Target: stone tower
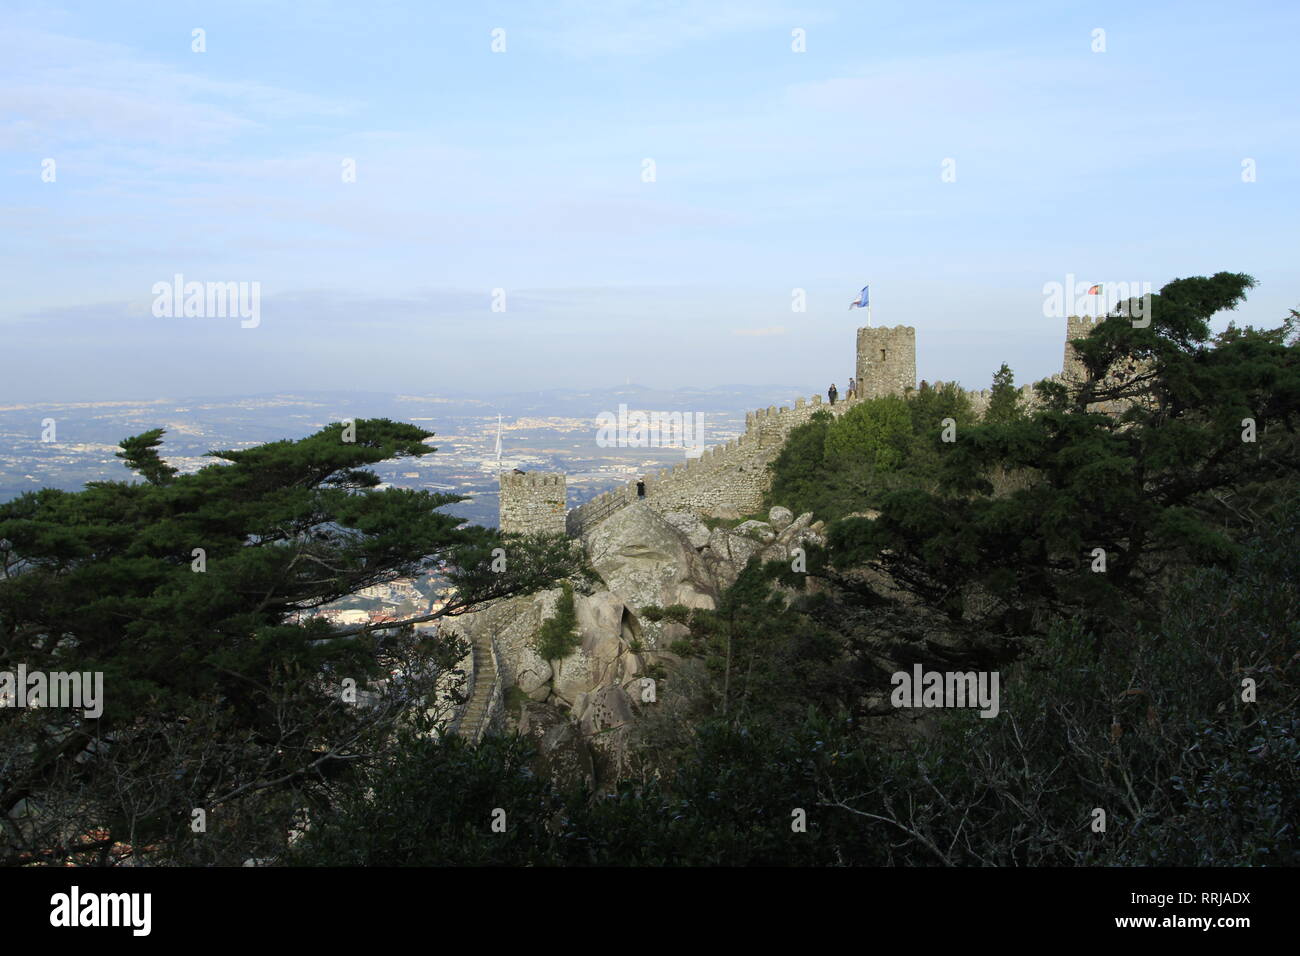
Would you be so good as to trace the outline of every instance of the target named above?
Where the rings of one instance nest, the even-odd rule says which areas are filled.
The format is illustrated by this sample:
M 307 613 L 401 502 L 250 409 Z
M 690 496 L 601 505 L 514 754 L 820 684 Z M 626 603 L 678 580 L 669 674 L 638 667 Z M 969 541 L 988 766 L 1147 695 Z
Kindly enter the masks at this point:
M 503 533 L 537 534 L 564 534 L 566 529 L 567 488 L 565 474 L 508 472 L 499 475 L 499 527 Z
M 856 367 L 859 395 L 864 398 L 876 398 L 891 394 L 902 395 L 906 389 L 916 389 L 916 361 L 915 328 L 906 326 L 892 327 L 866 327 L 858 329 Z
M 1073 381 L 1082 381 L 1086 376 L 1086 371 L 1074 348 L 1070 343 L 1072 339 L 1086 338 L 1096 325 L 1099 319 L 1093 316 L 1068 316 L 1067 321 L 1066 338 L 1062 370 L 1063 378 Z

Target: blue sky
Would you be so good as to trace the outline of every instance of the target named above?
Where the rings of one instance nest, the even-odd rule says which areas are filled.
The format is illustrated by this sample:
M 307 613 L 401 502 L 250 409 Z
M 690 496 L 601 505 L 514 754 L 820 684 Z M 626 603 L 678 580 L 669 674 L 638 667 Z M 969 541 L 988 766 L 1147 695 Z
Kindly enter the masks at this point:
M 462 4 L 394 1 L 7 2 L 0 42 L 0 402 L 109 400 L 337 387 L 406 392 L 602 386 L 631 381 L 658 386 L 777 383 L 844 386 L 862 313 L 845 309 L 866 281 L 872 285 L 875 324 L 917 327 L 919 376 L 984 387 L 1003 360 L 1026 382 L 1059 369 L 1064 321 L 1043 316 L 1044 282 L 1152 282 L 1224 270 L 1248 272 L 1261 280 L 1238 320 L 1273 325 L 1300 302 L 1300 258 L 1294 236 L 1300 186 L 1299 5 L 1292 3 L 951 3 L 583 2 Z M 155 318 L 152 285 L 180 273 L 188 280 L 260 282 L 261 318 L 255 329 L 228 318 Z M 791 311 L 795 288 L 807 290 L 807 311 Z M 806 53 L 792 51 L 792 30 L 806 31 Z M 491 311 L 495 288 L 506 290 L 506 312 Z M 205 30 L 206 53 L 192 51 L 193 29 Z M 495 28 L 505 30 L 505 53 L 491 51 Z M 356 182 L 343 182 L 343 160 L 355 160 Z M 1256 182 L 1241 181 L 1245 159 L 1255 162 Z M 43 160 L 55 160 L 55 181 L 42 181 Z M 655 161 L 655 182 L 642 181 L 644 160 Z M 943 160 L 954 160 L 955 181 L 942 181 Z

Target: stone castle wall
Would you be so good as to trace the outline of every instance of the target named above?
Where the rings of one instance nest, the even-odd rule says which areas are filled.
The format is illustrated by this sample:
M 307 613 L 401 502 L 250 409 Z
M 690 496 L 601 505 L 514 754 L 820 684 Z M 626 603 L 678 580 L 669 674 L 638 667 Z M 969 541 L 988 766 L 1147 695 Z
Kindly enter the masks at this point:
M 564 534 L 566 526 L 567 488 L 565 475 L 559 474 L 510 472 L 499 475 L 500 502 L 499 507 L 500 530 L 504 533 L 535 534 Z
M 992 389 L 972 390 L 962 388 L 962 391 L 971 403 L 973 411 L 980 417 L 986 412 L 991 402 Z M 1026 384 L 1017 389 L 1020 399 L 1022 409 L 1031 410 L 1039 404 L 1040 400 L 1035 390 L 1034 384 Z M 938 389 L 949 383 L 941 381 L 930 383 L 932 388 Z M 1056 375 L 1047 380 L 1056 379 Z
M 702 456 L 644 477 L 645 493 L 643 500 L 659 511 L 686 511 L 705 516 L 733 517 L 758 511 L 771 482 L 768 466 L 778 456 L 790 432 L 822 409 L 840 415 L 859 401 L 891 394 L 902 395 L 916 388 L 915 327 L 859 328 L 857 339 L 857 377 L 860 390 L 854 402 L 824 403 L 821 395 L 797 400 L 794 407 L 770 407 L 747 414 L 745 433 L 732 442 L 706 450 Z M 503 476 L 502 530 L 514 525 L 555 533 L 563 531 L 575 537 L 638 498 L 635 480 L 602 494 L 557 520 L 553 499 L 539 503 L 535 496 L 511 496 L 513 512 L 508 519 L 504 478 L 547 478 L 561 481 L 559 498 L 563 498 L 563 476 Z M 1067 321 L 1063 371 L 1047 380 L 1077 380 L 1084 373 L 1069 339 L 1086 337 L 1099 320 L 1093 317 L 1070 316 Z M 991 390 L 964 390 L 977 414 L 984 414 L 991 400 Z M 1026 384 L 1018 389 L 1023 407 L 1031 410 L 1040 403 L 1034 385 Z
M 1070 340 L 1087 337 L 1102 319 L 1094 316 L 1068 316 L 1066 322 L 1064 352 L 1061 372 L 1039 381 L 1054 381 L 1077 382 L 1086 377 L 1086 371 Z M 991 389 L 971 390 L 963 389 L 977 415 L 983 415 L 991 400 Z M 1022 408 L 1032 410 L 1042 403 L 1032 383 L 1018 387 Z M 939 381 L 930 384 L 937 388 L 946 383 Z M 861 334 L 859 335 L 859 353 L 861 356 Z
M 701 456 L 645 476 L 645 502 L 660 512 L 684 511 L 715 517 L 735 517 L 758 510 L 770 485 L 768 466 L 777 457 L 791 431 L 809 420 L 816 411 L 828 411 L 839 416 L 851 403 L 839 402 L 833 406 L 823 402 L 821 395 L 814 395 L 810 402 L 799 397 L 793 407 L 769 407 L 746 414 L 746 432 L 733 441 L 707 449 Z M 577 536 L 620 508 L 638 499 L 636 481 L 602 494 L 569 512 L 567 527 L 570 536 Z

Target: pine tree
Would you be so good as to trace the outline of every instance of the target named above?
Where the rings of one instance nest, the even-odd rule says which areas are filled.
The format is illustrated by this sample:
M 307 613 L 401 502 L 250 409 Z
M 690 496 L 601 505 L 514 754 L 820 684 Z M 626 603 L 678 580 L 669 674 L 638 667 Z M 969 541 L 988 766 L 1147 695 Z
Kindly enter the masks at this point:
M 370 468 L 378 462 L 430 454 L 430 432 L 382 418 L 328 426 L 309 438 L 211 454 L 220 462 L 183 476 L 159 457 L 160 429 L 124 440 L 121 456 L 145 482 L 94 482 L 78 493 L 46 489 L 0 504 L 0 671 L 103 673 L 103 713 L 96 720 L 74 709 L 6 710 L 0 716 L 0 752 L 11 755 L 0 774 L 0 814 L 40 806 L 32 827 L 6 830 L 0 861 L 84 861 L 145 844 L 191 862 L 239 862 L 284 835 L 286 815 L 328 794 L 331 780 L 385 745 L 389 729 L 428 697 L 434 680 L 448 677 L 464 649 L 456 640 L 413 632 L 413 625 L 473 610 L 487 601 L 540 589 L 575 571 L 573 553 L 564 539 L 503 538 L 441 510 L 464 496 L 376 487 L 381 481 Z M 371 585 L 436 572 L 452 584 L 456 596 L 438 612 L 336 629 L 310 612 Z M 209 831 L 199 840 L 190 829 L 195 808 L 209 814 Z M 493 549 L 507 548 L 506 571 L 494 571 Z M 366 695 L 374 680 L 384 680 L 375 698 Z
M 1291 323 L 1269 330 L 1241 329 L 1213 339 L 1208 322 L 1219 311 L 1235 308 L 1254 282 L 1249 276 L 1222 274 L 1173 281 L 1152 298 L 1150 321 L 1143 326 L 1124 316 L 1109 317 L 1076 345 L 1089 374 L 1080 384 L 1043 383 L 1047 406 L 1016 421 L 959 428 L 956 442 L 934 446 L 942 458 L 939 488 L 902 488 L 885 497 L 877 522 L 846 522 L 830 531 L 831 560 L 841 569 L 871 566 L 954 620 L 971 620 L 1006 634 L 1024 634 L 1039 611 L 1077 611 L 1096 630 L 1154 616 L 1153 587 L 1170 568 L 1191 562 L 1230 568 L 1236 556 L 1238 532 L 1258 531 L 1278 502 L 1294 496 L 1300 474 L 1300 357 Z M 1021 486 L 996 494 L 991 478 L 997 470 L 1022 477 Z M 975 612 L 965 598 L 977 591 L 985 598 Z M 1097 403 L 1112 403 L 1113 414 L 1100 413 Z
M 1020 396 L 1014 385 L 1014 375 L 1007 364 L 1003 363 L 994 375 L 989 405 L 984 416 L 984 422 L 992 424 L 1004 424 L 1015 420 L 1021 415 Z

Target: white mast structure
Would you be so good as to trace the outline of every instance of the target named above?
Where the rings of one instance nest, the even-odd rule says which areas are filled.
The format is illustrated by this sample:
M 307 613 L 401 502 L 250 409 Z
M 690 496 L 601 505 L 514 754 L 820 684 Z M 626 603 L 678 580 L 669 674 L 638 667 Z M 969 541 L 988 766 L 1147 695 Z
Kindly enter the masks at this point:
M 496 445 L 495 449 L 498 469 L 498 474 L 500 474 L 502 469 L 501 465 L 502 455 L 502 417 L 500 413 L 498 415 L 498 428 L 496 440 Z

